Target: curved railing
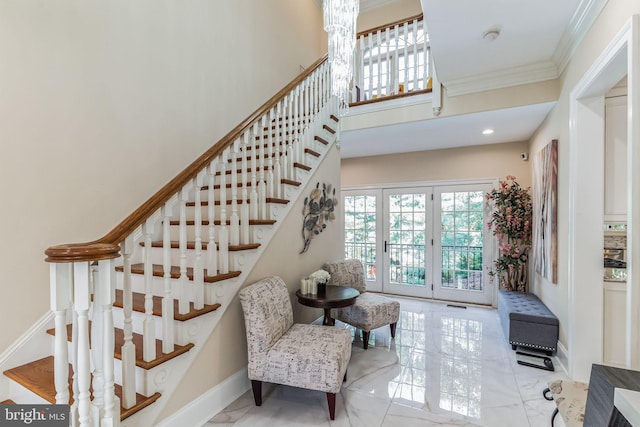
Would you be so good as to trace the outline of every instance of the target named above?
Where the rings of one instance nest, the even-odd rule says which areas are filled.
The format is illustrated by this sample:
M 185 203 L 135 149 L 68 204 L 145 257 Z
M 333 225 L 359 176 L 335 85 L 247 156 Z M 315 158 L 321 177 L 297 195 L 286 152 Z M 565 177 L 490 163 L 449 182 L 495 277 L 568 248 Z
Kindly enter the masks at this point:
M 71 391 L 73 402 L 71 415 L 75 425 L 117 425 L 120 417 L 120 403 L 125 410 L 136 405 L 136 363 L 132 316 L 134 293 L 143 294 L 144 306 L 142 325 L 142 363 L 151 364 L 159 357 L 156 353 L 169 354 L 176 348 L 174 326 L 174 298 L 178 315 L 215 305 L 215 295 L 205 291 L 204 284 L 238 276 L 241 272 L 234 272 L 229 250 L 252 246 L 254 238 L 250 226 L 259 223 L 270 223 L 268 203 L 283 203 L 283 184 L 295 181 L 304 166 L 305 156 L 318 150 L 311 128 L 337 114 L 340 107 L 330 94 L 329 69 L 325 56 L 317 61 L 260 107 L 103 237 L 91 242 L 62 244 L 50 247 L 45 251 L 51 272 L 51 307 L 55 317 L 54 367 L 55 371 L 56 403 L 66 404 L 70 401 L 69 364 L 74 368 Z M 114 318 L 112 309 L 117 294 L 123 309 L 123 343 L 119 353 L 122 363 L 122 403 L 115 394 L 114 379 Z M 154 318 L 154 295 L 161 295 L 162 321 L 156 324 Z M 73 321 L 71 346 L 67 344 L 67 318 Z M 145 279 L 133 283 L 132 272 L 136 267 Z M 122 274 L 116 294 L 116 270 Z M 156 341 L 161 338 L 162 350 L 156 349 Z M 177 291 L 172 284 L 176 278 L 180 282 Z M 142 262 L 132 267 L 134 259 Z

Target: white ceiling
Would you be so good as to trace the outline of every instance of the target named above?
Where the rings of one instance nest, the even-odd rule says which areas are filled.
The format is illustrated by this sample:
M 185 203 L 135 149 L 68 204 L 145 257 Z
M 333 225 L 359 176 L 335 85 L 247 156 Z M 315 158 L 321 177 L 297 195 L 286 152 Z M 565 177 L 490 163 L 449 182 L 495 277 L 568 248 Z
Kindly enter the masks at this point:
M 451 96 L 557 78 L 563 70 L 575 46 L 607 0 L 420 0 L 429 30 L 430 43 L 438 77 Z M 439 118 L 406 124 L 380 127 L 342 132 L 341 157 L 352 157 L 416 151 L 494 143 L 525 141 L 531 137 L 552 107 L 553 103 L 542 104 L 450 117 Z M 399 0 L 361 0 L 361 10 L 369 10 Z M 493 41 L 483 40 L 483 32 L 497 28 L 501 34 Z M 481 129 L 493 127 L 497 131 L 488 137 L 481 134 Z

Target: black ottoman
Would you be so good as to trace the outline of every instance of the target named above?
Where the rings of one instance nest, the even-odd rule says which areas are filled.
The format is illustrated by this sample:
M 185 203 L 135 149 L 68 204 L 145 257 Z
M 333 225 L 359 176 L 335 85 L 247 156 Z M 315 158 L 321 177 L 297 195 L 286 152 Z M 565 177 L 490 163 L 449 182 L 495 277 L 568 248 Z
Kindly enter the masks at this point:
M 555 315 L 534 294 L 517 292 L 499 291 L 498 300 L 498 311 L 504 334 L 514 350 L 519 346 L 527 347 L 545 351 L 549 353 L 557 351 L 557 347 L 559 323 Z

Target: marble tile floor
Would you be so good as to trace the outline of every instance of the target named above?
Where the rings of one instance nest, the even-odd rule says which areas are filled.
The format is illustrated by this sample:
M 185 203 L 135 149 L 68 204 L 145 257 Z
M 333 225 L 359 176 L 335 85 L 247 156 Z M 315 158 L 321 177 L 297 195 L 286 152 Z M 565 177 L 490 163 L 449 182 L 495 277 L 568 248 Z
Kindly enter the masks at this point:
M 444 303 L 394 297 L 401 302 L 401 315 L 395 339 L 391 339 L 388 326 L 371 332 L 369 350 L 363 350 L 360 336 L 355 336 L 346 382 L 336 398 L 336 420 L 330 421 L 325 393 L 277 385 L 263 385 L 263 406 L 256 407 L 250 390 L 206 423 L 206 427 L 239 426 L 337 426 L 388 427 L 443 426 L 548 427 L 555 404 L 542 398 L 542 391 L 549 381 L 567 377 L 555 361 L 556 371 L 552 372 L 517 364 L 514 352 L 504 338 L 496 310 L 479 307 L 458 308 L 448 306 Z M 556 427 L 565 427 L 559 415 L 556 419 Z M 354 328 L 339 323 L 337 327 L 350 328 L 355 335 Z

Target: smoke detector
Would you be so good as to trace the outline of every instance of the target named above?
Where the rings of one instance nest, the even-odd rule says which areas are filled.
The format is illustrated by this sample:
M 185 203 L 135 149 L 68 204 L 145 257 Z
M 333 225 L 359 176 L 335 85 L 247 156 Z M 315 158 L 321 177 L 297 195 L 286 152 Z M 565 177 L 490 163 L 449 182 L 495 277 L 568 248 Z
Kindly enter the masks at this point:
M 492 41 L 496 39 L 500 34 L 500 30 L 498 29 L 492 29 L 485 31 L 482 36 L 483 39 L 487 41 Z

